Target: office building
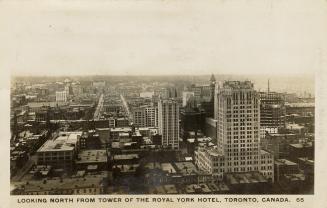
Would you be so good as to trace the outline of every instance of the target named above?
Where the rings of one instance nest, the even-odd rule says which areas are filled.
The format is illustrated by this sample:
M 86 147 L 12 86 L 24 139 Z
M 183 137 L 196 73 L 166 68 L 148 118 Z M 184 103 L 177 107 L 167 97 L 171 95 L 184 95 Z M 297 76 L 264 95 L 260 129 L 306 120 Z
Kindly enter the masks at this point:
M 178 149 L 179 147 L 179 106 L 177 102 L 175 100 L 171 99 L 166 99 L 168 100 L 160 100 L 158 104 L 158 120 L 159 134 L 162 135 L 162 144 L 164 147 L 168 147 L 172 149 Z
M 158 126 L 158 108 L 153 106 L 147 105 L 145 106 L 141 106 L 134 109 L 133 110 L 133 123 L 135 126 L 136 127 L 154 127 Z
M 74 161 L 76 157 L 76 155 L 79 150 L 79 146 L 78 142 L 83 132 L 60 132 L 57 138 L 46 142 L 38 149 L 37 154 L 37 165 L 49 165 L 57 169 L 63 169 L 69 172 L 73 170 L 74 165 Z
M 180 110 L 180 114 L 181 122 L 180 124 L 181 136 L 184 140 L 185 139 L 188 137 L 188 133 L 191 132 L 204 132 L 205 122 L 205 114 L 204 110 L 195 108 L 196 109 L 190 108 L 185 108 Z
M 215 151 L 220 158 L 224 158 L 224 163 L 215 163 L 214 160 L 210 163 L 215 164 L 215 169 L 220 169 L 223 167 L 223 173 L 248 172 L 255 171 L 264 173 L 269 178 L 273 178 L 273 162 L 272 157 L 269 152 L 264 152 L 264 156 L 261 158 L 260 141 L 259 135 L 260 133 L 260 121 L 259 94 L 254 90 L 252 82 L 246 81 L 242 82 L 238 81 L 227 81 L 216 87 L 215 106 L 215 120 L 217 120 L 217 147 Z M 263 172 L 261 170 L 261 164 L 266 167 Z M 198 158 L 200 162 L 202 158 Z
M 248 81 L 243 82 L 237 81 L 226 81 L 222 86 L 218 86 L 218 92 L 215 104 L 215 118 L 218 122 L 218 127 L 217 132 L 218 138 L 217 142 L 218 148 L 225 156 L 226 172 L 235 172 L 258 171 L 260 150 L 259 145 L 260 114 L 259 113 L 259 96 L 253 88 L 253 84 Z
M 284 128 L 285 126 L 285 114 L 286 114 L 284 97 L 281 93 L 271 92 L 260 92 L 260 120 L 261 128 Z
M 201 170 L 206 172 L 212 175 L 215 182 L 216 181 L 222 181 L 223 177 L 223 174 L 225 170 L 225 160 L 224 155 L 222 155 L 220 151 L 216 147 L 200 146 L 196 152 L 195 150 L 195 163 L 197 167 Z
M 64 91 L 56 91 L 56 102 L 67 102 L 67 97 L 68 93 L 65 89 Z

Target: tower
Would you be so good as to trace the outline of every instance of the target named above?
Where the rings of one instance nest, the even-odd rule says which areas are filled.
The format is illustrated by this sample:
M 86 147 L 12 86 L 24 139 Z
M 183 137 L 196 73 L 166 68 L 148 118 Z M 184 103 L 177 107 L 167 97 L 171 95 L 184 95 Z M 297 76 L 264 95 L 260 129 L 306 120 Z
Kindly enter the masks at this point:
M 223 85 L 218 87 L 217 98 L 215 104 L 215 117 L 218 121 L 217 135 L 218 135 L 217 141 L 218 151 L 225 156 L 225 172 L 234 172 L 259 171 L 260 158 L 259 133 L 260 126 L 259 97 L 258 93 L 254 90 L 253 85 L 250 81 L 228 81 L 223 83 Z
M 159 134 L 162 135 L 162 144 L 164 147 L 168 147 L 172 149 L 178 149 L 179 147 L 179 106 L 177 102 L 173 99 L 167 99 L 165 100 L 160 100 L 158 104 L 158 120 Z
M 211 85 L 215 85 L 216 84 L 216 80 L 214 74 L 212 74 L 210 78 Z
M 214 98 L 215 90 L 216 80 L 214 76 L 214 74 L 212 74 L 210 80 L 211 95 L 211 101 L 214 102 Z

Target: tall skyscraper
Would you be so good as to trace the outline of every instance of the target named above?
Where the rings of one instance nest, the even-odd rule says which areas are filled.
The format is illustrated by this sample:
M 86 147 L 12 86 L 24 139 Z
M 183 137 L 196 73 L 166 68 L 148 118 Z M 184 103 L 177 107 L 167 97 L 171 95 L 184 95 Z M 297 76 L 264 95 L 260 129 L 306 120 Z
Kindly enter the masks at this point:
M 202 103 L 202 105 L 205 109 L 206 111 L 207 117 L 212 117 L 213 119 L 214 115 L 214 106 L 215 92 L 216 80 L 213 74 L 212 75 L 210 79 L 210 101 L 205 103 Z
M 273 155 L 260 149 L 260 98 L 258 93 L 254 90 L 253 85 L 250 81 L 227 81 L 222 84 L 216 86 L 215 106 L 215 120 L 217 120 L 217 147 L 213 148 L 200 149 L 195 153 L 197 166 L 201 169 L 209 172 L 220 180 L 223 178 L 223 174 L 237 172 L 250 172 L 255 171 L 260 172 L 265 176 L 273 181 Z
M 214 74 L 212 74 L 210 78 L 210 82 L 211 92 L 211 98 L 213 99 L 215 91 L 216 80 Z
M 285 127 L 285 113 L 286 115 L 285 101 L 283 96 L 281 93 L 273 92 L 260 92 L 260 118 L 261 128 L 281 128 Z
M 178 102 L 173 99 L 167 99 L 165 100 L 160 100 L 158 104 L 158 120 L 159 134 L 162 135 L 162 144 L 164 147 L 168 147 L 172 149 L 178 149 L 179 147 L 179 107 Z
M 215 105 L 216 111 L 215 118 L 218 122 L 217 135 L 218 135 L 217 142 L 218 148 L 225 157 L 226 172 L 235 172 L 256 171 L 258 170 L 260 150 L 259 145 L 260 114 L 259 113 L 259 94 L 254 90 L 253 85 L 250 81 L 246 81 L 242 82 L 238 81 L 228 81 L 223 83 L 223 85 L 218 87 L 218 93 Z

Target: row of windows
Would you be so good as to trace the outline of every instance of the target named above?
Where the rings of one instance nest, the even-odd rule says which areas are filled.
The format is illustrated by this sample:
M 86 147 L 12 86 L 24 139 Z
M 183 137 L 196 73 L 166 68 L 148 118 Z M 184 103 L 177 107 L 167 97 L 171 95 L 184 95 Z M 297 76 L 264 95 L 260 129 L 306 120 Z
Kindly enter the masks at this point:
M 249 160 L 251 161 L 242 161 L 239 162 L 237 161 L 232 162 L 234 163 L 230 162 L 226 163 L 229 165 L 227 166 L 232 166 L 233 163 L 234 166 L 243 165 L 247 165 L 258 164 L 258 161 L 253 161 Z
M 262 166 L 261 169 L 262 170 L 267 170 L 265 169 L 270 170 L 274 169 L 271 167 L 273 166 L 267 166 L 267 169 L 266 166 Z
M 254 107 L 251 105 L 236 105 L 238 106 L 233 106 L 234 111 L 235 110 L 240 109 L 242 109 L 249 108 L 247 109 L 252 108 Z
M 227 172 L 232 172 L 232 170 L 235 172 L 242 171 L 240 172 L 249 171 L 254 171 L 252 170 L 257 171 L 258 169 L 258 167 L 250 167 L 244 168 L 246 167 L 241 167 L 240 169 L 236 167 L 237 168 L 232 168 L 234 169 L 230 168 L 226 169 L 229 171 Z
M 227 136 L 227 143 L 231 143 L 231 141 L 235 142 L 233 143 L 238 143 L 238 141 L 243 142 L 245 142 L 245 136 L 244 135 L 240 135 L 240 136 L 233 134 L 235 135 L 233 139 L 232 141 L 232 137 L 233 136 Z M 247 135 L 247 137 L 246 138 L 251 140 L 246 140 L 248 142 L 258 142 L 258 135 L 253 135 L 253 138 L 252 135 Z M 222 134 L 219 135 L 222 136 Z
M 239 100 L 241 101 L 237 100 L 233 100 L 233 105 L 240 105 L 238 104 L 243 105 L 241 104 L 245 105 L 244 104 L 250 105 L 248 104 L 254 104 L 255 108 L 256 107 L 258 106 L 257 101 L 248 100 L 244 101 L 246 100 Z M 228 102 L 227 103 L 227 108 L 231 108 L 232 103 Z
M 231 145 L 229 144 L 228 143 L 227 148 L 232 148 L 232 147 L 236 148 L 241 147 L 252 147 L 250 146 L 256 147 L 259 145 L 254 143 L 253 144 L 251 143 L 252 144 L 246 143 L 241 143 L 239 144 L 235 144 Z
M 242 156 L 251 155 L 255 155 L 258 153 L 255 151 L 251 152 L 249 151 L 235 152 L 231 153 L 231 151 L 227 153 L 228 157 L 237 156 Z
M 233 120 L 229 118 L 228 117 L 227 122 L 233 122 L 231 121 L 235 122 L 239 122 L 247 124 L 250 123 L 251 125 L 252 118 L 246 118 L 248 119 L 241 118 L 243 119 L 235 118 Z
M 231 143 L 232 141 L 235 143 L 239 143 L 237 142 L 243 143 L 248 142 L 246 143 L 253 142 L 258 142 L 258 139 L 255 139 L 259 137 L 257 136 L 255 136 L 254 139 L 250 138 L 247 138 L 247 140 L 245 140 L 245 136 L 234 136 L 233 141 L 232 138 L 231 136 L 227 136 L 227 143 Z
M 267 161 L 263 160 L 262 159 L 261 164 L 266 164 L 266 162 Z M 271 164 L 272 162 L 272 160 L 268 160 L 267 163 L 267 164 Z
M 246 113 L 244 112 L 248 113 L 252 113 L 252 110 L 245 110 L 247 111 L 243 110 L 233 110 L 234 115 L 235 114 L 240 113 Z M 253 110 L 254 113 L 258 113 L 258 110 L 256 109 Z M 226 113 L 229 114 L 229 112 Z
M 236 152 L 241 151 L 239 152 L 252 151 L 258 151 L 258 148 L 254 147 L 253 148 L 249 147 L 244 148 L 240 147 L 242 148 L 238 149 L 227 148 L 227 152 Z M 258 146 L 257 144 L 256 146 Z
M 255 114 L 251 115 L 253 114 L 232 114 L 234 115 L 229 114 L 225 114 L 226 118 L 229 119 L 227 118 L 231 118 L 234 117 L 232 118 L 242 117 L 240 118 L 249 117 L 254 117 L 254 121 L 257 121 L 258 114 L 256 112 Z M 222 114 L 218 114 L 220 115 L 221 118 L 222 116 Z

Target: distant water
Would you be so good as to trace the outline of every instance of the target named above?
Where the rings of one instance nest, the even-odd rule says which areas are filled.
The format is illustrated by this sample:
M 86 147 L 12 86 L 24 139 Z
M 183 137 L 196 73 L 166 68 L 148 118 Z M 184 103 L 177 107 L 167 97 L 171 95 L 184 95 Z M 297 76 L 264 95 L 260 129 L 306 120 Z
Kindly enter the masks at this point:
M 283 92 L 296 93 L 300 95 L 308 95 L 309 93 L 314 96 L 315 86 L 315 81 L 314 76 L 310 77 L 311 76 L 298 76 L 294 77 L 290 76 L 288 77 L 273 77 L 269 78 L 270 86 L 270 90 L 273 91 Z M 266 91 L 268 87 L 268 78 L 264 79 L 257 78 L 253 80 L 253 81 L 255 85 L 255 88 L 259 90 Z
M 314 97 L 315 89 L 315 79 L 314 75 L 292 75 L 286 76 L 277 75 L 279 76 L 273 75 L 215 75 L 217 81 L 232 80 L 248 80 L 254 83 L 255 89 L 261 91 L 267 91 L 268 87 L 268 78 L 270 85 L 270 91 L 285 92 L 291 93 L 295 93 L 299 95 L 304 95 L 308 96 L 309 92 Z M 205 79 L 210 79 L 209 74 Z M 201 77 L 201 82 L 203 78 L 205 77 Z

